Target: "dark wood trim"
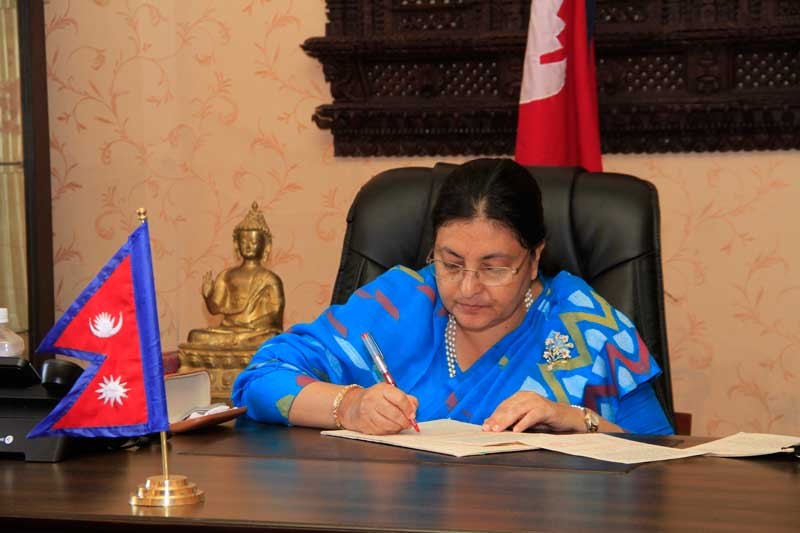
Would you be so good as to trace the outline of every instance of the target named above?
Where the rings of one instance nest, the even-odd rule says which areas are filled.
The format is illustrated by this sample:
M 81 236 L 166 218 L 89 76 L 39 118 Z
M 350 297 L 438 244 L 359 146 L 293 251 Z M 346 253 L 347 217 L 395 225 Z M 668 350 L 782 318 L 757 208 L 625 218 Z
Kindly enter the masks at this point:
M 336 156 L 445 156 L 513 153 L 516 133 L 518 98 L 531 0 L 476 0 L 408 2 L 381 0 L 326 0 L 328 19 L 325 36 L 306 39 L 301 48 L 321 62 L 334 101 L 318 107 L 312 118 L 319 128 L 332 130 Z M 650 153 L 800 149 L 800 11 L 797 1 L 780 0 L 597 0 L 595 41 L 601 138 L 603 153 Z
M 53 240 L 52 235 L 50 160 L 45 35 L 44 4 L 41 0 L 20 0 L 18 4 L 18 17 L 20 48 L 20 71 L 26 206 L 29 324 L 29 348 L 32 362 L 38 366 L 50 355 L 37 355 L 33 352 L 54 322 Z

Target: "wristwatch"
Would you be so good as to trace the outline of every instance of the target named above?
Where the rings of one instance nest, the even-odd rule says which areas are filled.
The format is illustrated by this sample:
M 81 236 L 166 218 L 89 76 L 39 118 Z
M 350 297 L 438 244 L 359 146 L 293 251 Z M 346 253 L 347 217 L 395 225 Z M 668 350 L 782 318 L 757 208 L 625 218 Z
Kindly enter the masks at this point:
M 598 431 L 599 425 L 599 417 L 597 413 L 590 409 L 586 407 L 581 406 L 580 408 L 583 414 L 587 433 L 594 433 Z

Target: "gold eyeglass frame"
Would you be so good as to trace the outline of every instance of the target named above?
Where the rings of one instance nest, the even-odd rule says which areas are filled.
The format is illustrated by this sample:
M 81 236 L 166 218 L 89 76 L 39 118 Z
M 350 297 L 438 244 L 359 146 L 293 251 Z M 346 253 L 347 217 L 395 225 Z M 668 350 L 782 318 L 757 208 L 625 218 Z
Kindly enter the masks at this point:
M 493 267 L 486 267 L 475 269 L 469 269 L 453 263 L 440 259 L 434 259 L 434 250 L 431 250 L 426 260 L 426 265 L 434 264 L 433 273 L 434 277 L 438 280 L 450 283 L 460 283 L 464 278 L 466 272 L 472 272 L 475 276 L 476 281 L 486 286 L 502 286 L 510 284 L 515 276 L 519 273 L 523 265 L 531 255 L 531 251 L 527 250 L 525 255 L 517 267 L 505 267 L 501 266 Z M 500 283 L 486 283 L 486 279 L 481 277 L 481 273 L 488 270 L 493 271 L 507 271 L 512 273 L 507 281 Z M 441 277 L 437 275 L 435 262 L 446 266 L 448 265 L 458 269 L 458 275 L 451 278 Z

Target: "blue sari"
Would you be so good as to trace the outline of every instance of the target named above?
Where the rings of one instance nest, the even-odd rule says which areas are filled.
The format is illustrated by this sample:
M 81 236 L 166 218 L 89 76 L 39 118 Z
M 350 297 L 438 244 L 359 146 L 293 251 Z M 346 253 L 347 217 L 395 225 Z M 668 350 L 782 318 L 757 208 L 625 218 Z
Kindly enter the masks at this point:
M 448 376 L 443 335 L 449 317 L 440 300 L 430 266 L 417 271 L 398 266 L 356 291 L 344 305 L 333 305 L 312 323 L 298 325 L 264 343 L 234 383 L 232 399 L 235 406 L 248 406 L 247 415 L 254 420 L 288 424 L 288 413 L 294 399 L 303 387 L 318 380 L 339 384 L 355 383 L 367 387 L 383 380 L 359 338 L 368 330 L 381 348 L 399 388 L 419 399 L 417 421 L 449 418 L 481 425 L 501 402 L 520 390 L 535 392 L 553 401 L 590 407 L 607 419 L 634 433 L 669 434 L 673 432 L 656 397 L 651 382 L 661 371 L 628 318 L 600 297 L 583 280 L 563 271 L 553 278 L 540 277 L 544 287 L 519 326 L 496 343 L 465 372 L 456 366 L 456 376 Z

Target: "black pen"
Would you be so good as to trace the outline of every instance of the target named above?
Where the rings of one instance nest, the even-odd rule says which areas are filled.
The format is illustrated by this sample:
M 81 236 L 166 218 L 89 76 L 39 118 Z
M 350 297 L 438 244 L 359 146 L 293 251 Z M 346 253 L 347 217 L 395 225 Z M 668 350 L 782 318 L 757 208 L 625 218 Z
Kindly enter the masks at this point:
M 389 371 L 382 353 L 377 344 L 369 332 L 364 332 L 361 337 L 376 366 L 383 376 L 386 383 L 397 387 L 396 383 Z M 411 424 L 417 432 L 420 432 L 418 425 L 414 418 L 410 418 Z

